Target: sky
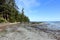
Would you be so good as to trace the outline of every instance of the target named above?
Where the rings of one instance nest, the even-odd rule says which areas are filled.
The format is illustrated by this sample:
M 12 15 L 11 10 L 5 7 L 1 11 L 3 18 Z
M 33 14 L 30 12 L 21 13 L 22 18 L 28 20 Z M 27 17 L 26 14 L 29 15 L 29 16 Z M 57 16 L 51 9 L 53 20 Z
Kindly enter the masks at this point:
M 18 9 L 21 13 L 21 9 L 24 8 L 24 12 L 26 12 L 24 14 L 29 17 L 30 21 L 60 21 L 60 0 L 15 0 L 16 4 L 17 5 L 19 9 Z

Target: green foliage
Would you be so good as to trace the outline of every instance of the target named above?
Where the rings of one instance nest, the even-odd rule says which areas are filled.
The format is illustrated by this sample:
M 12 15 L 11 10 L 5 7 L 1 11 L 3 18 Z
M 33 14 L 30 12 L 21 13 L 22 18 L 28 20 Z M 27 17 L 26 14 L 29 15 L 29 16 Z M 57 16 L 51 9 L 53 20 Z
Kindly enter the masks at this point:
M 29 18 L 25 16 L 24 18 L 25 22 L 29 22 L 31 20 L 27 19 Z
M 0 18 L 0 23 L 5 22 L 6 22 L 8 21 L 2 18 Z
M 6 0 L 0 0 L 0 4 L 1 2 L 0 7 L 0 17 L 2 17 L 3 19 L 0 18 L 0 21 L 3 22 L 6 20 L 9 22 L 29 22 L 28 16 L 27 18 L 24 14 L 24 8 L 22 9 L 22 13 L 18 12 L 17 7 L 15 3 L 15 0 L 9 0 L 9 2 Z

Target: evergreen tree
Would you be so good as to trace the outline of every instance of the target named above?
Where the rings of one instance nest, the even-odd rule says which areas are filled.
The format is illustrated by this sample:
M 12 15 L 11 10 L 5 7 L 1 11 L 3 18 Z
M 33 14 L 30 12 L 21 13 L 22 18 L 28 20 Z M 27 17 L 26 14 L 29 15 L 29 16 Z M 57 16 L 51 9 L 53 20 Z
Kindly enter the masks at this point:
M 29 21 L 28 16 L 27 18 L 24 14 L 24 8 L 22 8 L 22 13 L 18 12 L 18 10 L 16 9 L 18 9 L 15 3 L 15 0 L 0 0 L 0 17 L 8 21 L 9 22 L 28 22 Z

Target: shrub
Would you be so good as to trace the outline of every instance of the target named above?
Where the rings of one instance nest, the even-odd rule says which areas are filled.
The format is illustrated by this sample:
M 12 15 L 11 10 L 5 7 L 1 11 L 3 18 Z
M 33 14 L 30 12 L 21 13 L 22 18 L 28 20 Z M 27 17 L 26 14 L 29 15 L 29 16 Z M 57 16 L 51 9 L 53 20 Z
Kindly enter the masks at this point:
M 5 20 L 5 19 L 0 17 L 0 23 L 7 22 L 7 20 Z

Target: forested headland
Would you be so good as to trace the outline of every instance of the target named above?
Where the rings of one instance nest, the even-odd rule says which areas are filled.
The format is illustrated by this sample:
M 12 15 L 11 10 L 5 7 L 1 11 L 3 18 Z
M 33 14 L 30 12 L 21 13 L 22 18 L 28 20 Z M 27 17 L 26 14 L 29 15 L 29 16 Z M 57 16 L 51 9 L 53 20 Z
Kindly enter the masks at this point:
M 15 2 L 15 0 L 0 0 L 0 23 L 5 22 L 29 22 L 30 21 L 28 17 L 25 15 L 24 14 L 24 9 L 23 7 L 20 13 L 18 10 L 18 8 Z

